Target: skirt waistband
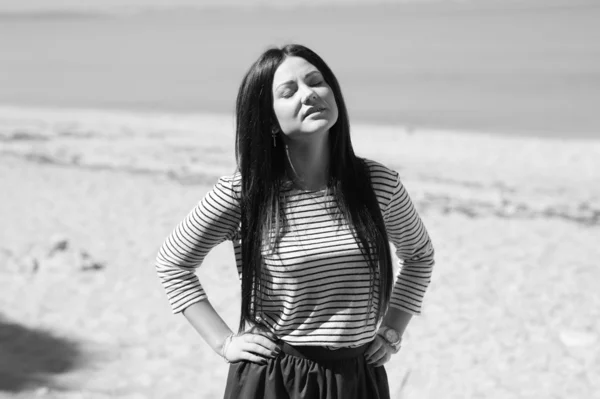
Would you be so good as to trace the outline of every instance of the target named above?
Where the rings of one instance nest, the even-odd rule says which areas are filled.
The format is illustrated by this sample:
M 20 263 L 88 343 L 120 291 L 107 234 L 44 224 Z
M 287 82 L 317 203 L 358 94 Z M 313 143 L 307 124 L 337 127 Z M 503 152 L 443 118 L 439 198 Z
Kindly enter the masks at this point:
M 320 346 L 293 346 L 281 341 L 279 344 L 283 353 L 293 356 L 302 358 L 318 362 L 329 361 L 334 361 L 345 360 L 355 358 L 363 355 L 367 349 L 370 343 L 367 343 L 357 347 L 334 349 L 330 349 Z

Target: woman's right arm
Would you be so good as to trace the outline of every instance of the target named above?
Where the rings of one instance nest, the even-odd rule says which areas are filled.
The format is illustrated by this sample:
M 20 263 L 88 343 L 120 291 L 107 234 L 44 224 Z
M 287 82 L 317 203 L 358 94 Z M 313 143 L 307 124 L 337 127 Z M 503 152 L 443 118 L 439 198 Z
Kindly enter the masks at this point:
M 194 328 L 214 351 L 225 358 L 228 362 L 236 362 L 244 360 L 262 364 L 266 363 L 266 357 L 275 357 L 279 351 L 278 345 L 274 342 L 276 338 L 271 334 L 264 332 L 259 332 L 255 333 L 249 332 L 239 335 L 234 335 L 227 325 L 214 309 L 208 300 L 205 300 L 195 303 L 186 308 L 183 313 L 186 318 Z M 231 336 L 231 341 L 227 342 Z
M 180 313 L 192 304 L 207 299 L 206 294 L 195 273 L 196 269 L 202 264 L 206 256 L 214 247 L 223 242 L 234 238 L 239 227 L 241 214 L 238 200 L 233 189 L 233 178 L 224 177 L 219 179 L 217 183 L 173 230 L 163 243 L 157 255 L 155 267 L 158 275 L 170 303 L 173 313 Z
M 210 303 L 195 273 L 195 269 L 200 266 L 210 250 L 220 243 L 234 237 L 239 226 L 241 214 L 238 200 L 233 188 L 235 177 L 225 177 L 219 179 L 217 183 L 165 240 L 158 253 L 156 263 L 156 269 L 171 305 L 173 313 L 182 313 L 213 350 L 231 362 L 242 360 L 261 361 L 257 356 L 271 354 L 275 348 L 275 343 L 265 338 L 266 334 L 257 334 L 249 333 L 234 337 L 228 326 L 216 312 Z M 227 343 L 225 353 L 222 346 Z

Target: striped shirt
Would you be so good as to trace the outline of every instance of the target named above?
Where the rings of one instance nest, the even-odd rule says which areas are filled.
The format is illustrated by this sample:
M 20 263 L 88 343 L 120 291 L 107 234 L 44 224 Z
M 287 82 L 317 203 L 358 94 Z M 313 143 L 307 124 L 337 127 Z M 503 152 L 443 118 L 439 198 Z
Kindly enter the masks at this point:
M 346 222 L 337 218 L 333 198 L 329 191 L 303 191 L 287 186 L 282 188 L 283 207 L 288 223 L 288 227 L 273 250 L 263 249 L 263 280 L 266 294 L 262 301 L 260 322 L 268 327 L 280 338 L 293 345 L 320 345 L 335 348 L 361 345 L 373 339 L 377 327 L 375 306 L 369 307 L 370 278 L 369 267 Z M 175 314 L 194 303 L 206 299 L 206 295 L 194 271 L 212 248 L 227 240 L 232 241 L 238 272 L 241 278 L 241 215 L 240 206 L 241 176 L 237 173 L 232 176 L 221 177 L 216 184 L 166 239 L 157 256 L 156 268 Z M 382 213 L 389 239 L 394 246 L 401 265 L 395 277 L 390 305 L 414 315 L 420 314 L 424 294 L 430 281 L 434 260 L 434 251 L 428 234 L 396 172 L 376 162 L 367 160 L 374 190 Z M 378 291 L 376 291 L 373 304 L 377 304 Z

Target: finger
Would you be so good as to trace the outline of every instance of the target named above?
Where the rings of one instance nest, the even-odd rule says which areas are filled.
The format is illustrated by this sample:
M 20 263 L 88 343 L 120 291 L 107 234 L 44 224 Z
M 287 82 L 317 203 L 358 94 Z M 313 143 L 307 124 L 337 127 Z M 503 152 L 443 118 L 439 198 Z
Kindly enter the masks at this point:
M 365 352 L 364 356 L 367 358 L 371 357 L 371 356 L 381 348 L 382 344 L 379 339 L 376 338 L 376 339 L 372 341 L 370 345 Z
M 245 351 L 252 353 L 257 354 L 264 357 L 273 358 L 277 357 L 279 353 L 279 349 L 272 350 L 264 347 L 255 343 L 251 343 L 249 342 L 244 344 L 245 345 L 241 348 Z
M 368 358 L 372 357 L 377 352 L 383 350 L 386 345 L 386 344 L 380 336 L 376 336 L 370 347 L 369 347 L 365 353 L 365 357 Z
M 387 354 L 385 350 L 383 350 L 375 353 L 374 355 L 367 359 L 367 363 L 373 365 L 377 363 L 383 359 Z
M 240 359 L 263 365 L 267 363 L 268 361 L 267 359 L 263 357 L 253 353 L 244 351 L 240 355 Z
M 279 349 L 277 344 L 272 340 L 266 337 L 261 334 L 256 334 L 245 334 L 245 342 L 260 345 L 265 348 L 271 351 L 275 351 L 275 350 Z
M 387 353 L 386 348 L 385 346 L 380 346 L 377 351 L 368 357 L 366 359 L 369 364 L 371 364 L 379 360 L 380 359 Z
M 245 338 L 242 348 L 247 351 L 255 353 L 263 356 L 272 358 L 277 356 L 282 349 L 273 342 L 266 338 L 260 335 L 256 334 L 248 334 Z
M 391 355 L 388 353 L 386 353 L 383 358 L 380 359 L 374 363 L 373 362 L 373 366 L 378 367 L 382 366 L 386 363 L 391 359 Z

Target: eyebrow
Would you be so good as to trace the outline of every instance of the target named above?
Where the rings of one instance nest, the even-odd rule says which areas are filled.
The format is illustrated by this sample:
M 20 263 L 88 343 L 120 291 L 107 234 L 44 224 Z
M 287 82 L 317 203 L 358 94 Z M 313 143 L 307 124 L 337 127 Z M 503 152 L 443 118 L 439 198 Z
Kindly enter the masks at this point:
M 305 79 L 315 74 L 320 74 L 321 76 L 321 72 L 317 70 L 313 70 L 305 75 L 304 77 Z M 296 83 L 292 80 L 288 80 L 288 81 L 282 83 L 278 85 L 275 89 L 276 92 L 281 86 L 287 85 L 292 83 Z

